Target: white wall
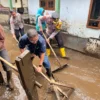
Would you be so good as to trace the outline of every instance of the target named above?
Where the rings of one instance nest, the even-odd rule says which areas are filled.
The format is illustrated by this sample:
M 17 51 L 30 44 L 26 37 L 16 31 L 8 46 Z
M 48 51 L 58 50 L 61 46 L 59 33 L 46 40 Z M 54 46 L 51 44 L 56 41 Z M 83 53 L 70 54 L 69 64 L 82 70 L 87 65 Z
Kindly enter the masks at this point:
M 40 6 L 39 5 L 39 0 L 28 0 L 28 4 L 29 14 L 34 16 L 35 14 L 36 16 L 37 11 Z M 46 10 L 45 12 L 48 12 L 50 15 L 53 11 L 48 10 L 50 11 Z
M 98 38 L 100 34 L 100 30 L 87 28 L 86 27 L 88 16 L 89 9 L 90 3 L 91 0 L 61 0 L 61 9 L 60 13 L 61 19 L 65 20 L 66 21 L 67 21 L 69 27 L 68 30 L 69 33 L 80 37 L 85 37 L 85 38 L 89 37 L 93 37 Z
M 37 11 L 37 10 L 39 7 L 39 0 L 28 0 L 28 4 L 29 14 L 31 15 L 35 15 Z

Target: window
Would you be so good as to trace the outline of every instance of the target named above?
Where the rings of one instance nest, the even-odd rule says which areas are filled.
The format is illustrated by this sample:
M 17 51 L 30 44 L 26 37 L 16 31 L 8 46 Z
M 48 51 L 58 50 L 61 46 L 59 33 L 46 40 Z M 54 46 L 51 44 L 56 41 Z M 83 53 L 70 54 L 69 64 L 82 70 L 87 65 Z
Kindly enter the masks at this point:
M 91 0 L 89 13 L 87 25 L 88 28 L 91 28 L 100 29 L 100 0 Z
M 55 0 L 40 0 L 40 7 L 42 7 L 46 10 L 55 10 Z

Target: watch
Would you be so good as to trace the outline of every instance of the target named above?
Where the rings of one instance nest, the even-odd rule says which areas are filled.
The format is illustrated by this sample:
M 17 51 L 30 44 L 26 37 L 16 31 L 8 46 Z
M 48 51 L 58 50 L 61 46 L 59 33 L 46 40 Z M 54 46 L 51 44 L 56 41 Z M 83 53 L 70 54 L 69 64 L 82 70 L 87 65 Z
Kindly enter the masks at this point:
M 39 67 L 42 67 L 42 65 L 39 65 Z

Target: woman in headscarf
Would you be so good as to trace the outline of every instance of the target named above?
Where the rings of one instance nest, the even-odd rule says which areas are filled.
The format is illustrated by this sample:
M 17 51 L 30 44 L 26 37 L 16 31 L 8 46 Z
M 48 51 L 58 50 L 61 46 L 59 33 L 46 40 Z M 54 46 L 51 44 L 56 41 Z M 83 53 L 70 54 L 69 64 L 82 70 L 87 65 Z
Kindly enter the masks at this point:
M 43 33 L 46 29 L 46 17 L 44 15 L 45 10 L 43 8 L 39 8 L 36 15 L 36 29 L 39 34 L 42 35 L 42 31 Z

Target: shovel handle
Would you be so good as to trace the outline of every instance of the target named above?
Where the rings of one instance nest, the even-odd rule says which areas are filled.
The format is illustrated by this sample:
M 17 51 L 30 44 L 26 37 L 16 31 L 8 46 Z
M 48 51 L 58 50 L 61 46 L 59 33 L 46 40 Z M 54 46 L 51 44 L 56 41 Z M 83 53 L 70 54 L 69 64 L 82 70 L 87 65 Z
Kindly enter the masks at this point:
M 47 42 L 50 48 L 54 55 L 60 66 L 61 68 L 61 64 L 55 52 L 49 42 Z M 44 33 L 43 31 L 42 33 L 44 37 L 46 41 L 47 39 L 47 38 L 45 34 Z
M 50 80 L 44 73 L 40 72 L 41 75 L 51 84 L 61 86 L 69 88 L 73 88 L 72 87 L 65 85 L 67 84 L 60 83 L 53 81 Z M 33 68 L 37 69 L 37 68 L 33 63 Z
M 0 60 L 7 64 L 8 65 L 13 69 L 18 72 L 18 69 L 10 63 L 1 57 L 0 56 Z

